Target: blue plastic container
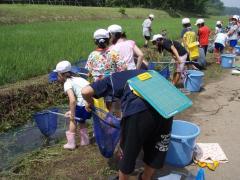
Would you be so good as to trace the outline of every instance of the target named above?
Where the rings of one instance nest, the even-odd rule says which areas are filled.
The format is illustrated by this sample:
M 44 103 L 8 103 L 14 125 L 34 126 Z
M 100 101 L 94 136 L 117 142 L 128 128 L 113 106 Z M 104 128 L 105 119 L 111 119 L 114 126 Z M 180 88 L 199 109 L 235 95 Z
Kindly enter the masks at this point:
M 193 150 L 195 146 L 195 142 L 197 137 L 200 133 L 200 128 L 195 124 L 188 122 L 180 120 L 175 120 L 174 119 L 172 128 L 171 139 L 166 159 L 166 163 L 173 166 L 178 167 L 184 167 L 188 165 L 192 162 L 193 152 Z
M 57 72 L 52 71 L 52 72 L 49 73 L 48 78 L 48 82 L 51 83 L 56 82 L 58 80 L 58 76 Z
M 204 73 L 200 71 L 196 70 L 187 70 L 187 72 L 184 82 L 184 88 L 191 92 L 199 92 L 203 83 L 203 79 Z
M 167 65 L 163 68 L 160 70 L 156 70 L 156 67 L 157 63 L 150 62 L 148 65 L 148 69 L 151 70 L 155 70 L 161 74 L 161 75 L 167 79 L 171 78 L 170 77 L 170 73 L 169 66 Z
M 235 46 L 235 51 L 237 55 L 240 55 L 240 46 L 238 45 Z
M 232 68 L 233 66 L 234 61 L 235 57 L 235 55 L 233 54 L 222 54 L 221 57 L 221 66 L 224 68 Z

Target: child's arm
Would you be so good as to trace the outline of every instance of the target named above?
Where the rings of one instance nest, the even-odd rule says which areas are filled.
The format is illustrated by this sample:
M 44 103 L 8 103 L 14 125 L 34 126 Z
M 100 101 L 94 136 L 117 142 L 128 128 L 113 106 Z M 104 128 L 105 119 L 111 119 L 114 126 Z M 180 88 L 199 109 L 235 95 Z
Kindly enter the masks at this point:
M 93 99 L 94 91 L 92 87 L 88 85 L 89 86 L 84 87 L 81 92 L 82 93 L 82 97 L 85 99 L 86 103 L 85 102 L 85 107 L 88 112 L 90 112 L 93 106 Z
M 68 89 L 70 90 L 67 90 L 67 94 L 69 99 L 69 103 L 70 115 L 70 119 L 74 119 L 75 117 L 75 113 L 76 103 L 76 99 L 72 89 Z

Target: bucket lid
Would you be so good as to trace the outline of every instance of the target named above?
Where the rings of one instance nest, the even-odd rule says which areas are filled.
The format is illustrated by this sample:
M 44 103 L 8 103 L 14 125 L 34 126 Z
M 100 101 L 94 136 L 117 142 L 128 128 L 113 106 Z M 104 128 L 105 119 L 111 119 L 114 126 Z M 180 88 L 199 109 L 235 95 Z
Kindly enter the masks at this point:
M 187 70 L 187 74 L 191 76 L 204 76 L 204 73 L 202 71 L 196 70 Z

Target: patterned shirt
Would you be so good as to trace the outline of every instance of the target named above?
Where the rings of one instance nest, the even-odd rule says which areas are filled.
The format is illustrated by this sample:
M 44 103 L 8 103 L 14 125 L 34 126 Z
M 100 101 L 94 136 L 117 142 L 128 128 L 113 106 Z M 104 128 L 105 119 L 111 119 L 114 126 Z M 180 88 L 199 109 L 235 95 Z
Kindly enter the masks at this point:
M 118 52 L 114 50 L 104 49 L 98 49 L 90 53 L 90 54 L 87 61 L 86 66 L 85 68 L 89 70 L 94 79 L 94 81 L 101 79 L 115 72 L 118 72 L 123 71 L 127 69 L 126 63 L 121 59 L 119 54 Z

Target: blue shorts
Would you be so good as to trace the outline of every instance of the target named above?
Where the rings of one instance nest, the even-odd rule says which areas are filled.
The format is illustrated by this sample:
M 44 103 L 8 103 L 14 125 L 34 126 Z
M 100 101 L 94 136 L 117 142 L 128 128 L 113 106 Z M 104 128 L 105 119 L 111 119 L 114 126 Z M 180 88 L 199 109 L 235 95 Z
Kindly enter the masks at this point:
M 75 120 L 80 123 L 85 123 L 86 120 L 91 118 L 91 113 L 86 111 L 85 106 L 78 106 L 77 104 L 75 111 L 75 116 L 81 119 L 82 120 Z
M 238 41 L 237 39 L 235 40 L 230 40 L 229 43 L 230 47 L 235 47 L 237 45 Z
M 224 46 L 222 44 L 218 43 L 214 43 L 214 46 L 216 50 L 222 53 L 224 49 Z

